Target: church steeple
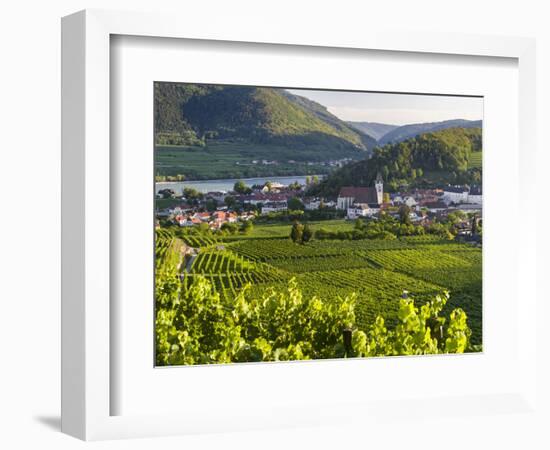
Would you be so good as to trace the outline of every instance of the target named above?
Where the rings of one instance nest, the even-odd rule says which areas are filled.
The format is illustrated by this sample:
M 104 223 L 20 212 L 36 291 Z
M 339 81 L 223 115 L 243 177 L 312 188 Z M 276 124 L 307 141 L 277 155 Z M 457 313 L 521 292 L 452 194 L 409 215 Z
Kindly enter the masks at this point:
M 382 204 L 383 202 L 383 180 L 381 175 L 379 171 L 378 173 L 375 182 L 375 187 L 377 196 L 378 204 Z

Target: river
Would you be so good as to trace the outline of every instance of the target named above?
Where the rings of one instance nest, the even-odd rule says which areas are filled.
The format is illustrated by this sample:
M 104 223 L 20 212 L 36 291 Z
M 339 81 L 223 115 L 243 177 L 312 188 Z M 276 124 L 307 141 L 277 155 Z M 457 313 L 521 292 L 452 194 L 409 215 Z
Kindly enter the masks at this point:
M 163 189 L 169 188 L 174 190 L 176 194 L 181 194 L 184 188 L 189 187 L 193 188 L 203 193 L 217 191 L 231 191 L 235 183 L 238 179 L 222 179 L 218 180 L 205 180 L 174 182 L 159 182 L 155 183 L 155 192 L 157 193 Z M 271 177 L 249 178 L 240 179 L 248 186 L 256 185 L 262 185 L 269 181 L 273 182 L 277 182 L 284 185 L 288 185 L 296 181 L 302 185 L 306 185 L 306 175 L 302 176 L 289 176 Z M 317 175 L 319 179 L 323 179 L 323 175 Z M 314 175 L 309 176 L 313 177 Z

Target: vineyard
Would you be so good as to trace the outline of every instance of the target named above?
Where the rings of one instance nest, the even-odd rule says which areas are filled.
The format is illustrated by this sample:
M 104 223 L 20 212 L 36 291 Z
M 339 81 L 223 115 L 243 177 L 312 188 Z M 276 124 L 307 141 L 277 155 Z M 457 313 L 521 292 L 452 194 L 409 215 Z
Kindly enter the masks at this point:
M 282 289 L 293 277 L 304 294 L 337 300 L 353 293 L 357 294 L 357 323 L 364 329 L 372 324 L 378 315 L 384 315 L 390 325 L 395 323 L 401 295 L 407 290 L 420 305 L 442 290 L 449 290 L 451 295 L 444 311 L 448 312 L 453 308 L 460 307 L 466 312 L 472 332 L 472 343 L 480 344 L 482 340 L 481 315 L 482 275 L 481 248 L 442 239 L 432 235 L 409 237 L 393 240 L 315 240 L 303 245 L 293 243 L 288 237 L 290 225 L 280 225 L 256 225 L 253 236 L 234 237 L 221 242 L 210 236 L 184 234 L 177 236 L 177 231 L 158 230 L 156 248 L 157 266 L 169 257 L 173 264 L 177 248 L 185 245 L 193 249 L 195 256 L 180 268 L 179 275 L 183 293 L 187 291 L 197 276 L 203 276 L 210 281 L 225 303 L 231 303 L 245 285 L 250 284 L 253 293 L 262 293 L 271 287 Z
M 478 152 L 472 152 L 468 163 L 468 167 L 471 168 L 481 168 L 482 166 L 482 154 L 484 154 L 480 151 Z
M 181 255 L 182 241 L 166 230 L 161 229 L 156 231 L 155 254 L 155 265 L 157 272 L 162 270 L 166 267 L 179 267 L 181 263 Z

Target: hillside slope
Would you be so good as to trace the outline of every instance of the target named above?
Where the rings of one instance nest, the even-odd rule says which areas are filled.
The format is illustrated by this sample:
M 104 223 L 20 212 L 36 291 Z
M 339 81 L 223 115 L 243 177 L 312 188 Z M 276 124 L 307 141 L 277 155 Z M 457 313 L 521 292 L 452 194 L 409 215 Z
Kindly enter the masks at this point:
M 439 122 L 411 124 L 398 127 L 388 132 L 379 139 L 379 145 L 384 145 L 390 143 L 400 142 L 413 137 L 424 133 L 453 128 L 480 128 L 482 125 L 482 121 L 473 121 L 461 119 L 455 119 Z
M 348 125 L 327 111 L 323 106 L 301 97 L 293 95 L 281 89 L 234 86 L 203 85 L 161 82 L 155 84 L 155 141 L 157 145 L 204 146 L 214 141 L 224 141 L 241 142 L 245 144 L 268 144 L 292 148 L 299 152 L 302 148 L 315 149 L 333 158 L 354 154 L 361 155 L 376 144 L 375 140 Z
M 445 183 L 481 183 L 481 167 L 477 166 L 472 168 L 469 162 L 473 154 L 478 155 L 482 150 L 482 139 L 481 128 L 464 128 L 458 127 L 426 133 L 399 143 L 389 144 L 375 149 L 371 158 L 351 163 L 332 173 L 317 186 L 310 193 L 330 197 L 336 196 L 342 186 L 371 186 L 379 172 L 383 177 L 386 191 L 393 191 L 403 184 L 419 186 L 429 186 Z
M 292 102 L 299 106 L 316 115 L 320 119 L 334 127 L 336 129 L 342 131 L 357 133 L 361 139 L 366 148 L 370 150 L 377 146 L 377 139 L 367 132 L 358 128 L 352 126 L 348 123 L 343 121 L 328 111 L 326 107 L 305 97 L 292 94 L 284 90 L 278 91 Z

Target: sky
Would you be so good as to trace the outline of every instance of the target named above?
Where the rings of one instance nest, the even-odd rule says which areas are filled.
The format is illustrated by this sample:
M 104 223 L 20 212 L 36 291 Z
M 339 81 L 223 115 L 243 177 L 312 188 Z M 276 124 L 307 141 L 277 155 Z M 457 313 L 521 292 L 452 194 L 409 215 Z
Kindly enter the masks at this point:
M 288 89 L 288 91 L 296 95 L 300 95 L 323 105 L 333 114 L 342 120 L 347 121 L 376 122 L 397 125 L 402 125 L 414 123 L 433 122 L 455 119 L 479 120 L 483 118 L 483 99 L 478 97 L 462 97 L 431 95 L 355 92 L 307 90 L 300 89 Z

